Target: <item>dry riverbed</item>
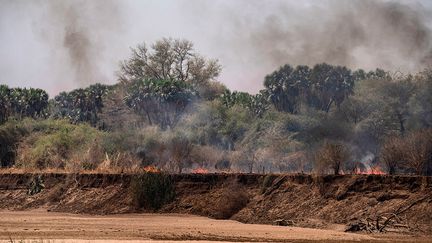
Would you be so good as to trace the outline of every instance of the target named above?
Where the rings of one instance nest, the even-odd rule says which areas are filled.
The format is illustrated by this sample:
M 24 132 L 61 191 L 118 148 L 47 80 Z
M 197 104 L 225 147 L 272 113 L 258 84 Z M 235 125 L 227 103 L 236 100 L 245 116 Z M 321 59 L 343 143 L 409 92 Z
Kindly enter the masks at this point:
M 92 242 L 123 241 L 134 242 L 157 241 L 163 242 L 176 241 L 188 241 L 192 240 L 205 242 L 212 241 L 244 241 L 303 242 L 311 240 L 332 242 L 337 241 L 373 241 L 378 239 L 386 241 L 392 239 L 374 236 L 341 232 L 340 230 L 326 230 L 252 224 L 245 224 L 230 220 L 215 220 L 199 216 L 176 214 L 126 214 L 102 216 L 50 212 L 40 209 L 27 211 L 10 211 L 6 210 L 0 211 L 0 239 L 4 242 L 19 242 L 23 240 L 27 242 Z

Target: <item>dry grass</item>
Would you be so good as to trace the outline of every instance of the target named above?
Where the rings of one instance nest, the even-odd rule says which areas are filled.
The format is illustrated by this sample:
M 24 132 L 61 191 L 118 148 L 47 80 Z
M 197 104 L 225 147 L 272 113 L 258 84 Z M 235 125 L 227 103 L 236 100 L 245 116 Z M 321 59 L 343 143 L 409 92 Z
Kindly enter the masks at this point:
M 175 188 L 172 180 L 170 176 L 166 174 L 160 173 L 142 173 L 134 176 L 132 179 L 129 190 L 134 203 L 137 208 L 151 209 L 156 210 L 161 208 L 165 204 L 173 200 L 175 195 Z

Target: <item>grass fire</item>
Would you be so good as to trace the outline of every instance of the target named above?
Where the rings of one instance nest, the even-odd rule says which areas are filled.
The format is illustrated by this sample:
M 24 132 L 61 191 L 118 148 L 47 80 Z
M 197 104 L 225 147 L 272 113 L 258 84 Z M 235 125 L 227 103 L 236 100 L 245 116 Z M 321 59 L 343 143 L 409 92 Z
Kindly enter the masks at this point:
M 432 14 L 432 4 L 425 0 L 303 1 L 211 0 L 123 1 L 42 0 L 34 2 L 0 0 L 0 170 L 0 242 L 27 242 L 35 239 L 71 242 L 103 241 L 224 241 L 233 242 L 380 241 L 385 242 L 432 241 Z

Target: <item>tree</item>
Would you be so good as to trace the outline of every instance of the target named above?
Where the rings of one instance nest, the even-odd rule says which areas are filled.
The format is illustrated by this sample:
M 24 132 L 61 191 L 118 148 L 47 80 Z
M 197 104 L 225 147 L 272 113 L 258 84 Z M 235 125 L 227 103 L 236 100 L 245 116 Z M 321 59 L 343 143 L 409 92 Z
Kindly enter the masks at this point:
M 373 104 L 369 104 L 363 97 L 361 97 L 354 95 L 345 100 L 341 105 L 339 111 L 345 121 L 350 122 L 356 124 L 363 120 L 364 119 L 369 115 L 372 109 Z
M 306 66 L 298 66 L 295 70 L 289 65 L 284 65 L 276 71 L 269 75 L 265 77 L 264 84 L 268 93 L 268 98 L 274 105 L 277 110 L 292 113 L 296 113 L 299 105 L 301 94 L 304 94 L 310 85 L 309 81 L 310 69 Z
M 85 122 L 89 122 L 91 125 L 96 126 L 99 120 L 98 113 L 100 113 L 103 106 L 103 98 L 108 92 L 110 88 L 109 86 L 101 84 L 95 84 L 83 89 L 76 89 L 70 92 L 63 92 L 58 95 L 54 98 L 54 117 L 61 118 L 67 118 L 73 123 Z
M 354 83 L 354 79 L 352 75 L 350 70 L 345 67 L 339 66 L 332 66 L 324 63 L 315 65 L 311 72 L 312 93 L 313 97 L 312 99 L 311 106 L 324 111 L 329 112 L 332 105 L 335 104 L 339 108 L 342 103 L 347 97 L 353 93 Z
M 37 89 L 30 88 L 28 91 L 27 103 L 26 116 L 28 116 L 34 118 L 41 117 L 45 117 L 44 110 L 47 109 L 49 96 L 48 96 L 47 92 L 41 89 Z
M 175 80 L 191 84 L 195 90 L 205 89 L 209 86 L 209 82 L 214 80 L 219 74 L 221 70 L 221 66 L 219 65 L 217 60 L 204 58 L 194 51 L 192 42 L 184 40 L 164 38 L 155 42 L 150 49 L 144 43 L 132 49 L 132 55 L 129 59 L 122 62 L 119 77 L 120 81 L 128 83 L 138 80 Z
M 415 89 L 414 85 L 409 77 L 399 80 L 391 81 L 387 81 L 387 83 L 381 87 L 382 89 L 383 97 L 387 106 L 391 113 L 393 118 L 397 123 L 399 127 L 400 134 L 404 135 L 406 128 L 406 122 L 408 118 L 409 114 L 409 102 L 414 93 Z
M 186 108 L 196 96 L 196 92 L 192 89 L 191 85 L 183 81 L 167 80 L 159 80 L 152 79 L 148 80 L 137 80 L 133 81 L 127 85 L 127 90 L 125 98 L 124 98 L 126 105 L 133 109 L 137 113 L 146 117 L 150 125 L 155 124 L 159 125 L 162 129 L 173 128 L 179 120 L 183 112 Z
M 10 89 L 5 85 L 0 85 L 0 124 L 4 123 L 8 118 L 10 114 Z
M 370 78 L 356 82 L 355 90 L 353 90 L 354 94 L 348 97 L 342 104 L 338 112 L 347 122 L 354 123 L 354 143 L 366 151 L 370 151 L 375 154 L 379 152 L 379 148 L 385 141 L 386 137 L 403 134 L 409 129 L 412 123 L 412 117 L 410 109 L 411 100 L 415 92 L 413 83 L 409 77 L 403 77 L 393 78 L 389 76 L 385 78 L 374 79 Z
M 6 121 L 8 117 L 12 115 L 19 119 L 26 117 L 30 117 L 34 118 L 43 117 L 47 114 L 44 113 L 48 105 L 48 95 L 45 90 L 40 89 L 28 88 L 14 88 L 10 89 L 5 85 L 1 85 L 0 88 L 0 123 Z
M 264 92 L 266 91 L 260 91 L 260 93 L 253 95 L 248 105 L 249 110 L 256 116 L 259 118 L 262 118 L 264 114 L 269 108 L 269 104 L 266 98 L 267 96 L 268 95 Z
M 250 112 L 251 112 L 256 116 L 260 118 L 262 117 L 264 113 L 268 110 L 269 103 L 267 101 L 265 91 L 261 91 L 261 92 L 255 95 L 251 95 L 245 92 L 239 92 L 235 91 L 231 93 L 229 90 L 225 90 L 225 91 L 220 97 L 221 103 L 229 109 L 235 105 L 239 105 L 245 108 L 248 108 Z
M 367 78 L 367 74 L 363 69 L 359 69 L 355 71 L 354 71 L 352 75 L 353 75 L 353 79 L 356 81 L 360 81 L 365 79 Z
M 418 175 L 424 175 L 428 176 L 432 174 L 432 129 L 419 130 L 421 131 L 412 132 L 405 138 L 406 142 L 405 146 L 407 166 L 414 172 Z
M 402 170 L 417 174 L 418 175 L 432 175 L 432 129 L 423 129 L 408 133 L 404 136 L 395 136 L 389 137 L 381 147 L 381 159 L 387 167 L 389 174 L 395 174 L 397 170 Z
M 182 173 L 184 167 L 186 162 L 189 158 L 189 156 L 192 150 L 193 146 L 189 139 L 185 136 L 180 134 L 176 134 L 176 135 L 172 137 L 168 143 L 168 147 L 170 154 L 170 158 L 174 164 L 174 165 L 179 173 Z
M 332 169 L 335 175 L 339 175 L 342 168 L 349 158 L 349 153 L 347 148 L 343 144 L 339 143 L 325 142 L 323 146 L 319 149 L 316 155 L 316 159 L 319 168 L 324 169 L 324 170 L 328 168 Z
M 432 127 L 432 69 L 428 69 L 416 75 L 414 86 L 415 84 L 415 91 L 410 100 L 409 109 L 413 118 L 414 125 L 418 127 L 416 128 Z
M 381 161 L 384 163 L 387 169 L 388 174 L 393 175 L 397 172 L 397 170 L 401 168 L 402 165 L 406 163 L 405 159 L 406 159 L 405 153 L 404 150 L 404 145 L 402 140 L 396 136 L 392 136 L 386 139 L 386 140 L 381 147 L 380 156 Z
M 276 71 L 265 77 L 264 85 L 269 99 L 274 105 L 277 110 L 292 113 L 298 113 L 301 104 L 306 104 L 317 109 L 328 112 L 334 103 L 339 108 L 342 103 L 347 97 L 353 93 L 354 83 L 355 77 L 351 74 L 351 70 L 345 67 L 339 66 L 334 66 L 324 63 L 316 65 L 311 69 L 307 66 L 297 66 L 295 69 L 289 65 L 285 65 L 281 67 Z

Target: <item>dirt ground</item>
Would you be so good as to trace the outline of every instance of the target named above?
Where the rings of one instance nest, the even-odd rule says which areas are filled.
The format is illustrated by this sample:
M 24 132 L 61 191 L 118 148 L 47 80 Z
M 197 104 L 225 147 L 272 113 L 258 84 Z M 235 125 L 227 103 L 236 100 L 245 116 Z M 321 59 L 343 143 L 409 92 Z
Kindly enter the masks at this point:
M 233 242 L 244 241 L 252 242 L 256 241 L 275 242 L 290 242 L 323 241 L 327 242 L 340 241 L 348 242 L 353 241 L 372 241 L 379 240 L 385 242 L 393 242 L 395 238 L 390 236 L 382 237 L 350 233 L 345 233 L 340 230 L 327 230 L 252 224 L 245 224 L 230 220 L 216 220 L 198 216 L 178 214 L 121 214 L 102 216 L 48 212 L 43 209 L 26 211 L 14 211 L 4 210 L 0 211 L 0 240 L 4 242 L 18 242 L 22 241 L 29 242 L 97 242 L 122 241 L 135 242 L 156 241 L 160 242 L 181 241 L 199 241 L 206 242 L 229 241 Z M 396 239 L 415 240 L 408 237 L 403 238 L 399 235 Z M 426 242 L 429 239 L 422 239 Z
M 46 173 L 40 174 L 0 173 L 0 240 L 9 241 L 10 236 L 16 243 L 23 239 L 53 239 L 57 242 L 75 242 L 81 238 L 81 242 L 114 240 L 140 241 L 144 240 L 171 241 L 290 241 L 302 242 L 310 240 L 331 242 L 336 241 L 373 241 L 378 240 L 392 242 L 396 240 L 432 242 L 432 177 L 354 175 L 336 176 L 286 175 L 230 174 L 192 174 L 170 175 L 171 179 L 175 186 L 175 199 L 156 211 L 157 214 L 144 214 L 155 211 L 144 208 L 137 208 L 133 202 L 130 184 L 134 174 L 88 174 Z M 35 194 L 28 193 L 37 178 L 43 182 L 43 189 Z M 360 226 L 366 222 L 369 228 L 357 230 L 352 235 L 343 232 L 349 226 Z M 389 215 L 398 215 L 381 231 L 376 230 L 371 226 L 383 225 Z M 281 220 L 292 227 L 271 226 Z

